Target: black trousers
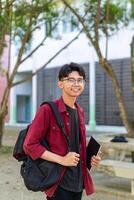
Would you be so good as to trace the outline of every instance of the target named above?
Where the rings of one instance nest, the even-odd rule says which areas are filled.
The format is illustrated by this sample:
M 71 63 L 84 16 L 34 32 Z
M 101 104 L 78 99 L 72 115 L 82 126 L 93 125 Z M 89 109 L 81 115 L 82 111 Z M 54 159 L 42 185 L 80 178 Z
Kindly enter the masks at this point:
M 81 200 L 82 196 L 82 192 L 74 192 L 68 191 L 60 187 L 58 187 L 53 197 L 49 198 L 51 197 L 47 197 L 47 200 Z

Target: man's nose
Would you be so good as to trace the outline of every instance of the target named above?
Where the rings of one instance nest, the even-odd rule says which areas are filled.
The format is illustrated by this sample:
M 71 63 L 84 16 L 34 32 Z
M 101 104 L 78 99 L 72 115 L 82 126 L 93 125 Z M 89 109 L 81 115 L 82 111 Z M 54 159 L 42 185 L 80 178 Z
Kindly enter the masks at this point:
M 77 80 L 75 80 L 74 85 L 79 85 L 79 81 Z

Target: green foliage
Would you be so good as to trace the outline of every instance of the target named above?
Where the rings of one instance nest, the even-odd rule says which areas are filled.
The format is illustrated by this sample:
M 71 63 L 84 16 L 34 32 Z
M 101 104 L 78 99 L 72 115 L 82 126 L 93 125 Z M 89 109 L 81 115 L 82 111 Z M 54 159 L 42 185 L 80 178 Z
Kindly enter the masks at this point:
M 13 147 L 9 146 L 2 146 L 0 149 L 0 155 L 3 154 L 11 154 L 13 150 Z
M 131 18 L 134 19 L 134 0 L 130 0 L 131 6 Z
M 109 33 L 109 35 L 121 28 L 122 26 L 127 25 L 130 19 L 129 16 L 129 11 L 127 7 L 125 1 L 123 5 L 123 3 L 118 1 L 119 0 L 115 1 L 110 0 L 108 5 L 108 1 L 105 0 L 104 2 L 103 0 L 100 6 L 100 12 L 99 25 L 99 29 L 100 33 L 104 33 L 105 34 L 107 30 Z M 89 25 L 91 29 L 89 30 L 94 30 L 97 10 L 98 5 L 98 1 L 96 0 L 87 0 L 85 6 L 85 10 L 89 10 L 87 17 L 87 20 Z
M 33 1 L 27 0 L 17 0 L 11 1 L 13 0 L 9 0 L 5 1 L 0 1 L 0 47 L 4 46 L 6 42 L 5 42 L 4 38 L 6 34 L 10 35 L 13 41 L 17 44 L 18 48 L 19 49 L 24 39 L 25 39 L 25 51 L 30 44 L 31 44 L 32 36 L 36 29 L 38 29 L 43 26 L 45 27 L 45 23 L 48 21 L 53 21 L 53 23 L 56 23 L 56 21 L 59 15 L 59 13 L 57 10 L 57 4 L 50 0 L 31 0 Z M 53 31 L 49 31 L 49 36 L 51 36 L 52 32 Z
M 111 0 L 108 6 L 106 1 L 102 8 L 102 18 L 101 18 L 102 20 L 100 24 L 100 27 L 105 34 L 106 32 L 106 27 L 107 29 L 107 30 L 109 34 L 109 35 L 118 30 L 122 27 L 128 25 L 129 21 L 129 13 L 125 4 L 121 4 L 116 2 L 117 3 L 112 3 Z
M 79 16 L 81 16 L 89 31 L 92 38 L 95 38 L 96 22 L 96 15 L 100 14 L 99 15 L 98 24 L 97 30 L 98 29 L 99 36 L 101 36 L 108 33 L 110 35 L 117 31 L 118 30 L 122 27 L 128 25 L 132 18 L 130 10 L 132 10 L 130 8 L 132 1 L 134 2 L 134 0 L 123 0 L 124 1 L 116 0 L 102 0 L 100 6 L 100 8 L 98 8 L 98 0 L 79 0 L 79 4 L 77 0 L 77 4 L 71 4 L 74 10 L 75 9 Z M 133 7 L 134 7 L 134 6 L 132 3 Z M 86 16 L 83 15 L 86 14 Z

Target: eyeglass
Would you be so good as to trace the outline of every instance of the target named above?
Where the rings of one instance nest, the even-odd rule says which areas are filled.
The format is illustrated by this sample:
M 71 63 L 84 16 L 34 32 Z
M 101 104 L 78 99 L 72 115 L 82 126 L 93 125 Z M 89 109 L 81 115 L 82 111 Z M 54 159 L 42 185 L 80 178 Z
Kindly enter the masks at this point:
M 62 79 L 62 81 L 67 81 L 71 84 L 73 84 L 73 85 L 77 83 L 77 84 L 81 85 L 79 84 L 85 84 L 85 80 L 80 78 L 81 79 L 77 79 L 77 80 L 73 78 L 70 77 Z

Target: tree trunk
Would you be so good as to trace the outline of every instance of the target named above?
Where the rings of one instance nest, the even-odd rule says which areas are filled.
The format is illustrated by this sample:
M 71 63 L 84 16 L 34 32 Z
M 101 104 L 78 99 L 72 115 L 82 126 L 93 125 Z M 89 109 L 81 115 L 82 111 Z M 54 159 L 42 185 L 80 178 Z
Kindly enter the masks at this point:
M 130 121 L 128 117 L 128 114 L 126 109 L 124 100 L 122 92 L 117 78 L 116 75 L 113 70 L 111 65 L 109 64 L 107 60 L 103 59 L 101 59 L 100 62 L 101 66 L 103 66 L 103 68 L 107 73 L 107 74 L 110 78 L 111 79 L 114 90 L 115 95 L 117 99 L 119 109 L 120 113 L 120 116 L 124 125 L 126 128 L 128 133 L 128 137 L 130 137 L 134 138 L 134 126 L 133 122 Z
M 0 149 L 2 146 L 2 140 L 4 132 L 4 120 L 5 118 L 1 113 L 0 118 Z
M 132 91 L 134 95 L 134 36 L 133 36 L 131 44 L 131 70 L 132 84 Z
M 129 121 L 130 130 L 129 131 L 127 135 L 129 136 L 127 137 L 134 138 L 134 121 Z
M 4 92 L 2 100 L 0 106 L 0 148 L 2 145 L 2 140 L 4 132 L 4 127 L 6 115 L 8 114 L 8 102 L 10 90 L 10 86 L 7 86 L 7 87 Z

